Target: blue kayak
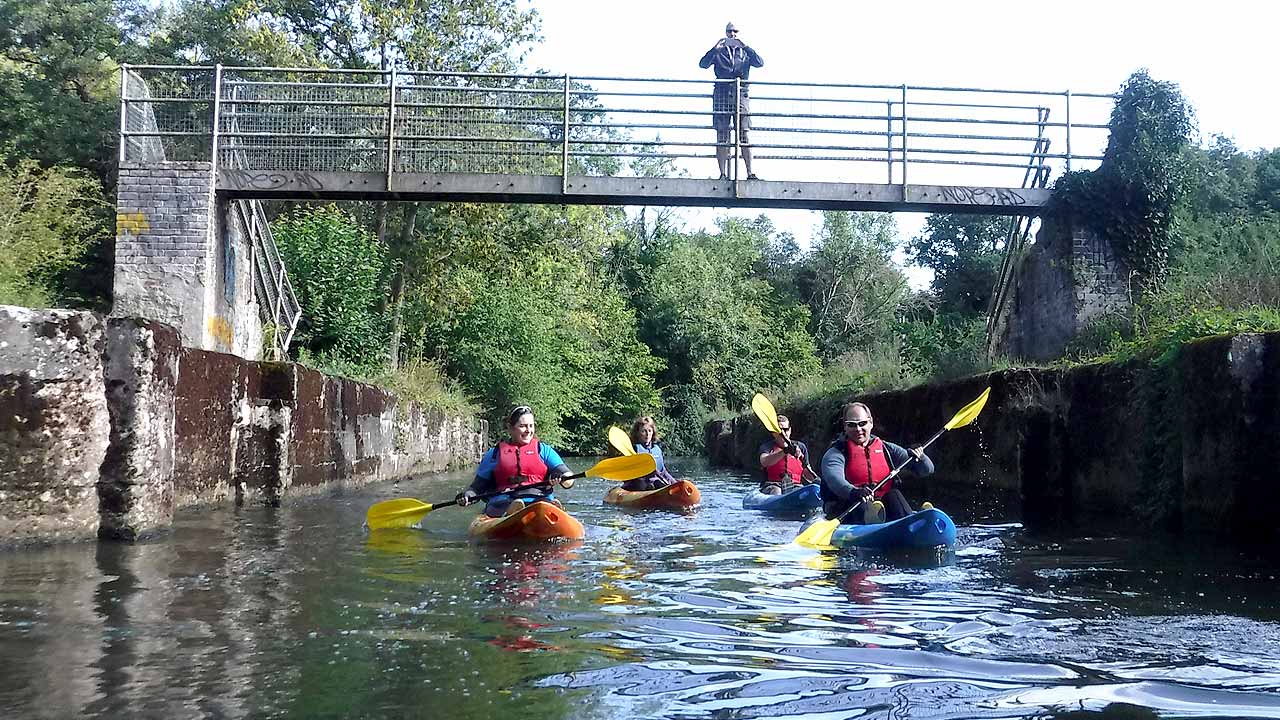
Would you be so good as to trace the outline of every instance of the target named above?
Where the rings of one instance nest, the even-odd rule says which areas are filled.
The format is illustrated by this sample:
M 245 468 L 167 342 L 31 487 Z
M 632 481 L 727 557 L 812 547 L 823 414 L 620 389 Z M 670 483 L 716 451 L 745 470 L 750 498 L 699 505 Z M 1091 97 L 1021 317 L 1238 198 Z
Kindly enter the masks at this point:
M 918 511 L 906 517 L 893 521 L 868 525 L 842 524 L 832 534 L 831 545 L 837 547 L 853 546 L 870 549 L 929 548 L 943 546 L 952 547 L 956 540 L 956 528 L 954 522 L 941 510 L 931 508 Z
M 821 507 L 820 489 L 817 484 L 809 484 L 782 494 L 775 495 L 763 494 L 757 488 L 743 498 L 743 509 L 780 513 L 805 511 L 815 508 Z

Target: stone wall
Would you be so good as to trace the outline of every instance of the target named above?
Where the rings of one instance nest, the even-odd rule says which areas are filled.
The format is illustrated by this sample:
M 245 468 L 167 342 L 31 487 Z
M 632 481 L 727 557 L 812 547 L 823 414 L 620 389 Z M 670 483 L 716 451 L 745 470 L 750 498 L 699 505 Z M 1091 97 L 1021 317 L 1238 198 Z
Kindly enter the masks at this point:
M 91 313 L 0 306 L 0 436 L 0 544 L 93 538 L 133 539 L 167 529 L 177 508 L 216 502 L 280 502 L 290 494 L 409 476 L 477 462 L 488 443 L 484 422 L 425 410 L 382 389 L 286 363 L 255 362 L 226 354 L 182 347 L 178 330 L 153 320 L 102 317 Z
M 990 384 L 991 398 L 975 424 L 945 433 L 928 451 L 939 469 L 933 477 L 909 481 L 903 491 L 915 502 L 930 499 L 963 521 L 1023 521 L 1031 527 L 1098 528 L 1119 532 L 1182 531 L 1223 535 L 1278 546 L 1280 529 L 1272 511 L 1280 500 L 1275 468 L 1280 462 L 1280 334 L 1212 338 L 1186 345 L 1172 366 L 1095 365 L 1063 370 L 1014 369 L 954 382 L 856 397 L 872 407 L 877 435 L 904 444 L 923 442 Z M 754 468 L 756 449 L 766 435 L 753 415 L 708 424 L 706 450 L 715 464 Z M 797 407 L 779 407 L 818 457 L 833 437 L 840 404 L 852 398 L 828 398 Z
M 1022 262 L 1016 277 L 1014 290 L 998 347 L 1005 355 L 1035 361 L 1048 361 L 1060 358 L 1073 340 L 1091 324 L 1111 314 L 1128 315 L 1132 306 L 1128 282 L 1128 270 L 1106 241 L 1087 229 L 1056 218 L 1048 217 L 1043 220 L 1035 242 Z

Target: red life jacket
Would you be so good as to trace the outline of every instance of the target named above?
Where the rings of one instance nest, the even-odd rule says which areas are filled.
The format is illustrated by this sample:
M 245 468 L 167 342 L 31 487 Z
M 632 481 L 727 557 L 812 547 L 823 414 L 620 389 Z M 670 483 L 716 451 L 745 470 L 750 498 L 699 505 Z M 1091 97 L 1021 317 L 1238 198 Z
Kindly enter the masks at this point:
M 865 448 L 846 440 L 846 452 L 845 479 L 855 486 L 873 485 L 887 477 L 892 472 L 882 440 L 874 438 Z M 874 493 L 876 498 L 882 497 L 892 489 L 894 482 L 890 480 Z
M 550 471 L 540 456 L 540 442 L 535 436 L 527 445 L 514 445 L 506 441 L 500 442 L 497 447 L 497 464 L 494 471 L 495 490 L 503 492 L 514 486 L 524 484 L 534 480 L 544 480 Z
M 803 467 L 799 459 L 789 454 L 784 454 L 783 459 L 765 468 L 767 480 L 771 483 L 783 483 L 784 474 L 790 473 L 790 484 L 797 485 L 802 483 Z

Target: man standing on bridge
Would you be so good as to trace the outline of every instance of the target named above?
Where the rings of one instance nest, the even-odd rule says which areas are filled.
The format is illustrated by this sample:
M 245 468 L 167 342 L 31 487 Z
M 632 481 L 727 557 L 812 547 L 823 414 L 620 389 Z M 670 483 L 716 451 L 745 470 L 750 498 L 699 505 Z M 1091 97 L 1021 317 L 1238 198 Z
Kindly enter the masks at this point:
M 716 155 L 721 180 L 729 179 L 728 165 L 729 159 L 730 128 L 735 125 L 735 118 L 745 166 L 750 180 L 759 179 L 752 171 L 751 152 L 746 134 L 749 129 L 748 85 L 746 81 L 752 67 L 762 67 L 763 61 L 757 52 L 738 39 L 738 29 L 731 21 L 725 28 L 726 37 L 719 40 L 716 45 L 704 54 L 699 63 L 700 68 L 712 67 L 717 81 L 713 93 L 713 125 L 717 135 Z M 735 88 L 740 84 L 741 92 L 735 94 Z

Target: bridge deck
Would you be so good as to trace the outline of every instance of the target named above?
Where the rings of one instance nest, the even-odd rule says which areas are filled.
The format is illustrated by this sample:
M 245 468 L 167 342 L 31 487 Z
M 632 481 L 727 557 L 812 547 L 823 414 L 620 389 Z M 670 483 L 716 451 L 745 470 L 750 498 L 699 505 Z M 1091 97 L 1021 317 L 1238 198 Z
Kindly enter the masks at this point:
M 974 213 L 1009 215 L 1037 215 L 1052 191 L 1039 188 L 1016 189 L 987 187 L 753 180 L 731 181 L 704 179 L 572 176 L 459 173 L 406 174 L 392 176 L 390 188 L 384 173 L 247 171 L 219 168 L 216 188 L 229 196 L 277 199 L 367 200 L 385 199 L 514 203 L 703 206 L 728 207 Z
M 128 66 L 121 75 L 121 162 L 208 160 L 216 166 L 218 191 L 235 197 L 458 200 L 494 202 L 657 205 L 1037 214 L 1047 201 L 1054 173 L 1099 162 L 1106 137 L 1111 95 L 1049 91 L 776 82 L 587 77 L 469 73 L 268 68 Z M 715 87 L 750 101 L 725 110 L 710 102 Z M 723 168 L 737 179 L 754 169 L 768 180 L 703 180 Z

